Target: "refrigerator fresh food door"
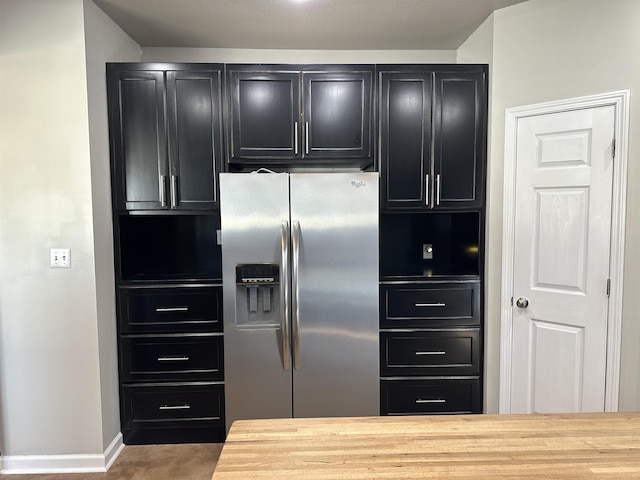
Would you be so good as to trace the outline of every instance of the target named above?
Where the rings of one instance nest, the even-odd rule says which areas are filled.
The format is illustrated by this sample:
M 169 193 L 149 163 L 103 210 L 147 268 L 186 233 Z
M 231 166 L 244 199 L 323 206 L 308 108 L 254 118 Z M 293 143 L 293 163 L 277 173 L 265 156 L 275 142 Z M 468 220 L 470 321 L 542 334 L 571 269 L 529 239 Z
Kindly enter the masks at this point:
M 223 273 L 224 321 L 225 407 L 227 430 L 235 419 L 291 417 L 292 382 L 290 362 L 289 327 L 289 275 L 288 270 L 289 258 L 289 174 L 248 174 L 220 173 L 220 185 Z
M 379 415 L 378 266 L 378 173 L 291 174 L 290 185 L 292 237 L 292 291 L 293 417 Z

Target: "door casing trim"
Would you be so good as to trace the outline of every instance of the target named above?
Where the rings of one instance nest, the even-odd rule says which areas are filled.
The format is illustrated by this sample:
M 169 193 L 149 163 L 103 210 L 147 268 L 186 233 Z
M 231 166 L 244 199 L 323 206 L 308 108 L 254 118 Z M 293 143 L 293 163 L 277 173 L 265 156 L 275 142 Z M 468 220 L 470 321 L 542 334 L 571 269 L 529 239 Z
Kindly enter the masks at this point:
M 505 128 L 503 214 L 502 257 L 501 320 L 499 413 L 511 413 L 511 396 L 512 316 L 511 300 L 513 296 L 514 266 L 516 153 L 518 121 L 527 117 L 614 105 L 615 109 L 614 137 L 616 142 L 613 175 L 610 268 L 611 288 L 608 307 L 605 394 L 605 411 L 617 411 L 619 399 L 621 340 L 624 261 L 627 180 L 630 89 L 601 94 L 542 103 L 506 109 Z

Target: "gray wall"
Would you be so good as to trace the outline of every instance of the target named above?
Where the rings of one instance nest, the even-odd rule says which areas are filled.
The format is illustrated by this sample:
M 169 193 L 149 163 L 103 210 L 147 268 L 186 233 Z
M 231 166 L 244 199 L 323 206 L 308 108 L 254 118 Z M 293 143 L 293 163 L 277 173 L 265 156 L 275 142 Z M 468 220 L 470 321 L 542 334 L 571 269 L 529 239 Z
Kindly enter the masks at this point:
M 638 314 L 640 310 L 640 278 L 637 267 L 640 262 L 640 253 L 636 247 L 640 244 L 640 190 L 632 187 L 640 182 L 640 165 L 637 160 L 640 153 L 637 123 L 640 118 L 640 104 L 632 99 L 640 87 L 640 63 L 637 52 L 640 41 L 640 2 L 633 0 L 530 0 L 524 3 L 497 11 L 458 52 L 458 58 L 467 61 L 482 61 L 489 57 L 491 61 L 491 100 L 488 191 L 487 272 L 487 375 L 486 408 L 488 412 L 498 412 L 499 379 L 500 309 L 504 146 L 505 108 L 627 89 L 632 91 L 630 119 L 631 126 L 629 146 L 628 190 L 626 232 L 625 283 L 623 306 L 623 330 L 619 405 L 621 410 L 636 410 L 640 408 L 640 325 Z M 493 35 L 485 35 L 488 29 Z
M 106 62 L 133 62 L 141 60 L 141 48 L 90 0 L 84 0 L 84 22 L 89 124 L 94 253 L 98 340 L 101 389 L 103 452 L 120 432 L 119 400 L 114 278 L 113 236 L 111 214 L 110 168 L 106 87 Z
M 0 446 L 3 458 L 20 456 L 102 454 L 119 432 L 112 258 L 105 95 L 103 72 L 95 63 L 124 52 L 123 59 L 135 59 L 136 46 L 92 4 L 77 0 L 2 0 L 0 7 L 0 170 L 0 239 Z M 49 248 L 66 247 L 71 249 L 71 269 L 49 269 Z M 90 29 L 85 46 L 85 20 Z
M 292 50 L 205 48 L 177 48 L 147 47 L 143 48 L 142 59 L 149 62 L 197 62 L 230 63 L 341 63 L 367 64 L 382 63 L 456 63 L 456 50 L 415 50 L 411 51 L 381 50 L 362 51 L 352 50 Z

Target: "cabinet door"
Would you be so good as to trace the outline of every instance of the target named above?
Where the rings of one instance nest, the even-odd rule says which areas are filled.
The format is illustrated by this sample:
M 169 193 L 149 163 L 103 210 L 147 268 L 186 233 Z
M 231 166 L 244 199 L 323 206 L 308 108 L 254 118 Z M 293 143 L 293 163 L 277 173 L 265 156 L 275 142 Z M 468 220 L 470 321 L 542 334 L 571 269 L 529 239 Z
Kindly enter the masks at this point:
M 300 157 L 299 137 L 300 133 L 299 102 L 300 95 L 299 72 L 270 72 L 231 70 L 229 74 L 231 123 L 230 130 L 230 146 L 229 163 L 251 163 L 251 160 L 262 163 L 266 160 L 286 160 Z
M 168 171 L 164 105 L 164 73 L 159 71 L 111 71 L 108 78 L 109 96 L 109 109 L 112 143 L 111 149 L 115 208 L 119 210 L 142 209 L 161 209 L 167 206 L 166 187 Z
M 366 159 L 372 157 L 371 138 L 372 123 L 371 102 L 372 71 L 352 71 L 350 72 L 323 72 L 303 73 L 304 109 L 303 143 L 304 147 L 303 157 L 311 158 L 340 159 Z
M 169 201 L 172 209 L 200 210 L 216 208 L 217 204 L 216 180 L 222 153 L 221 124 L 221 86 L 220 71 L 168 71 L 167 76 L 167 108 L 170 158 Z
M 484 194 L 484 157 L 486 129 L 486 94 L 485 77 L 483 73 L 435 73 L 434 140 L 435 207 L 454 208 L 470 208 L 482 206 Z
M 380 112 L 380 166 L 382 181 L 381 185 L 382 191 L 381 200 L 383 208 L 429 208 L 431 203 L 430 178 L 431 120 L 432 74 L 428 72 L 383 72 L 380 77 L 381 87 Z

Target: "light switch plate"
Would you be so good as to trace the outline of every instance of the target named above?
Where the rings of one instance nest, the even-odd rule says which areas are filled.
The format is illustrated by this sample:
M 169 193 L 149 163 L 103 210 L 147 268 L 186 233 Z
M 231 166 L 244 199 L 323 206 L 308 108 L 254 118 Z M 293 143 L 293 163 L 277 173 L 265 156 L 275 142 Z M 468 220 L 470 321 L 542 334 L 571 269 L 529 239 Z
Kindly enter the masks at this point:
M 50 268 L 71 268 L 70 255 L 70 248 L 51 248 L 50 261 Z

